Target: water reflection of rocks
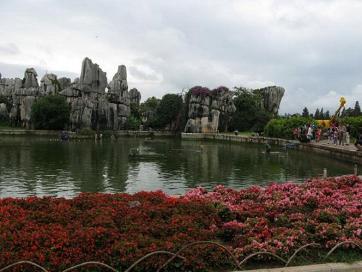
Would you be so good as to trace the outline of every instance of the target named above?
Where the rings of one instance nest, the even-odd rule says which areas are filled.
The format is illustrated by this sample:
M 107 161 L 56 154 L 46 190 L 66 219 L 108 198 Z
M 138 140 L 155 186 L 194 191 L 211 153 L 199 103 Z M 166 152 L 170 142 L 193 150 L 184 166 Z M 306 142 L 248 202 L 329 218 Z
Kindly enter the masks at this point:
M 189 188 L 200 186 L 211 188 L 218 184 L 239 188 L 255 184 L 264 184 L 270 181 L 301 180 L 305 178 L 322 174 L 323 168 L 328 168 L 329 175 L 336 175 L 352 173 L 353 165 L 330 159 L 324 156 L 272 146 L 271 152 L 278 152 L 265 155 L 265 147 L 257 144 L 235 144 L 219 142 L 184 141 L 173 139 L 162 139 L 148 140 L 137 138 L 120 138 L 114 142 L 106 140 L 99 142 L 90 141 L 68 142 L 52 141 L 45 138 L 2 138 L 0 142 L 0 192 L 1 196 L 47 195 L 51 194 L 55 195 L 72 196 L 80 192 L 134 192 L 144 190 L 156 190 L 161 189 L 172 194 L 180 194 Z

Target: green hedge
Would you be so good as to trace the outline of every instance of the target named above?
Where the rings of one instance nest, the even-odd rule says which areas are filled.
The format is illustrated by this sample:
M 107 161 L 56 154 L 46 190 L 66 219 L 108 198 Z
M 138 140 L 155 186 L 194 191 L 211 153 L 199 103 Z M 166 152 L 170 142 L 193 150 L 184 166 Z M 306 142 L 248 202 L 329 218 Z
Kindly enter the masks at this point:
M 264 134 L 269 137 L 292 139 L 293 137 L 293 129 L 297 127 L 303 126 L 307 124 L 315 124 L 316 126 L 315 120 L 311 118 L 299 116 L 292 116 L 292 117 L 273 119 L 269 121 L 264 129 Z
M 362 132 L 362 116 L 357 116 L 355 117 L 346 117 L 341 119 L 342 122 L 346 124 L 350 125 L 351 131 L 351 135 L 356 138 L 360 132 L 361 134 Z

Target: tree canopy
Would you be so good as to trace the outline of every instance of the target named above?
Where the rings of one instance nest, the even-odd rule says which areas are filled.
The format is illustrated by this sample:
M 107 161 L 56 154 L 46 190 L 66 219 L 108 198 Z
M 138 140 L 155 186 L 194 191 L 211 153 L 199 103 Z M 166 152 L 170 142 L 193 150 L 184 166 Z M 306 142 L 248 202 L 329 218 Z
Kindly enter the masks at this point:
M 68 124 L 70 115 L 70 109 L 64 97 L 57 95 L 52 95 L 48 96 L 42 97 L 35 101 L 32 107 L 31 116 L 32 121 L 36 129 L 46 129 L 57 130 L 64 129 L 67 124 Z

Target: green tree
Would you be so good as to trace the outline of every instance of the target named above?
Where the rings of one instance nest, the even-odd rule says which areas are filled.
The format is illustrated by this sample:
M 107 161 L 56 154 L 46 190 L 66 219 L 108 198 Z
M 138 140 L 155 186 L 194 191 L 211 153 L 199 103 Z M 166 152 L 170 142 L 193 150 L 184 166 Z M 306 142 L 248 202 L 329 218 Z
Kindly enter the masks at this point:
M 250 130 L 259 132 L 263 131 L 264 127 L 267 123 L 272 117 L 270 113 L 264 110 L 262 106 L 262 99 L 260 95 L 244 88 L 235 88 L 236 95 L 234 99 L 234 103 L 236 110 L 233 115 L 228 129 L 233 130 L 246 131 Z
M 315 112 L 314 117 L 316 119 L 321 119 L 320 112 L 318 108 L 317 108 Z
M 330 114 L 329 110 L 327 110 L 324 116 L 324 119 L 330 119 Z
M 126 129 L 131 130 L 139 130 L 141 123 L 141 119 L 134 116 L 135 115 L 130 115 L 130 116 L 127 121 L 126 124 Z
M 319 113 L 320 120 L 321 119 L 325 119 L 325 115 L 323 107 L 322 107 Z
M 156 111 L 157 107 L 160 102 L 160 100 L 153 96 L 153 97 L 148 98 L 145 102 L 141 103 L 140 108 L 140 112 L 143 113 L 149 111 Z
M 156 110 L 156 115 L 153 123 L 153 127 L 158 128 L 164 128 L 168 125 L 172 123 L 173 121 L 178 122 L 180 121 L 182 108 L 183 108 L 183 101 L 181 96 L 176 94 L 167 94 L 162 97 L 162 98 Z M 179 129 L 179 123 L 175 126 Z
M 309 112 L 307 108 L 308 107 L 304 107 L 303 111 L 302 112 L 302 116 L 305 117 L 310 117 Z
M 40 97 L 32 106 L 31 119 L 36 129 L 46 129 L 57 130 L 64 129 L 67 124 L 68 124 L 70 115 L 70 108 L 66 101 L 64 97 L 57 95 L 49 95 L 51 96 Z
M 355 106 L 353 110 L 353 116 L 360 116 L 361 114 L 361 109 L 358 101 L 356 101 L 355 104 Z

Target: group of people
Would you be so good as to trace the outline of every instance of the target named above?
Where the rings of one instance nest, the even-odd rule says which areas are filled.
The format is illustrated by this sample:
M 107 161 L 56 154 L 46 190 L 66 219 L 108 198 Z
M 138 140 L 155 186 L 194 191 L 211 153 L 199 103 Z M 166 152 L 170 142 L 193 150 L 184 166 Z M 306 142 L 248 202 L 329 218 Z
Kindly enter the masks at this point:
M 310 124 L 306 124 L 306 125 L 299 127 L 293 129 L 293 133 L 294 139 L 298 140 L 302 142 L 308 142 L 314 139 L 317 142 L 319 142 L 321 138 L 322 133 L 322 129 L 319 127 L 314 126 L 316 125 Z
M 348 125 L 335 123 L 323 133 L 322 127 L 318 127 L 313 124 L 307 124 L 303 126 L 293 129 L 293 133 L 294 139 L 298 140 L 302 142 L 309 142 L 314 139 L 316 142 L 320 142 L 322 135 L 326 135 L 328 139 L 328 143 L 338 145 L 350 145 L 350 126 Z
M 328 130 L 328 143 L 332 143 L 336 145 L 349 145 L 350 143 L 350 126 L 348 125 L 344 125 L 342 122 L 341 124 L 335 123 L 337 124 L 333 124 Z

